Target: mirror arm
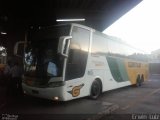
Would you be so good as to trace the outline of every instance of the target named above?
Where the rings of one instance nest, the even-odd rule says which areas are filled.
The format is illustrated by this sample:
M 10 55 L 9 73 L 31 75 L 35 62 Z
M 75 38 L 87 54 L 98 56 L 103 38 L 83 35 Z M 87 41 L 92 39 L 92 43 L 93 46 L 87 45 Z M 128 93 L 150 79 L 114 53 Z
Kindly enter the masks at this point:
M 67 58 L 68 57 L 68 53 L 70 42 L 69 38 L 70 39 L 73 37 L 71 36 L 64 36 L 61 44 L 62 44 L 62 46 L 60 50 L 60 54 L 65 57 Z M 65 47 L 66 46 L 66 50 L 64 52 Z M 67 44 L 67 46 L 65 45 Z M 68 41 L 67 42 L 67 40 L 68 40 Z

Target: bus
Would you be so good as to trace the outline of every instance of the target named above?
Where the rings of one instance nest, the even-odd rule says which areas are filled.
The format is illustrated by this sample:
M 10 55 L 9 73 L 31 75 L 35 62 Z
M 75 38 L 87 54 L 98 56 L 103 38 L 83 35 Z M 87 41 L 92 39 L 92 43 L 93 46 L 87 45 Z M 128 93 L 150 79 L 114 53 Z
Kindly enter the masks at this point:
M 56 101 L 66 101 L 75 99 L 87 96 L 89 96 L 93 99 L 97 99 L 101 93 L 107 91 L 131 85 L 141 86 L 143 82 L 148 79 L 148 65 L 147 58 L 143 52 L 127 44 L 118 38 L 106 35 L 91 28 L 86 26 L 74 23 L 69 23 L 71 24 L 58 25 L 47 27 L 39 27 L 39 29 L 33 29 L 28 32 L 27 39 L 23 42 L 18 42 L 25 44 L 24 55 L 24 72 L 22 84 L 23 90 L 25 94 L 36 97 L 48 99 Z M 15 47 L 15 54 L 19 50 Z M 18 46 L 17 42 L 16 46 Z

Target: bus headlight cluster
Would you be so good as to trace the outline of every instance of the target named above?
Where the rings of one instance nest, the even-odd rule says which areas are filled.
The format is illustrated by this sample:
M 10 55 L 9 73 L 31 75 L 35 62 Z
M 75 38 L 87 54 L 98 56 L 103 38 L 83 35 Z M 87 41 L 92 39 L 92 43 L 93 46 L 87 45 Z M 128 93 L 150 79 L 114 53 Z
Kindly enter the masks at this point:
M 57 97 L 53 97 L 54 102 L 55 101 L 58 101 L 59 99 L 59 97 L 55 96 Z

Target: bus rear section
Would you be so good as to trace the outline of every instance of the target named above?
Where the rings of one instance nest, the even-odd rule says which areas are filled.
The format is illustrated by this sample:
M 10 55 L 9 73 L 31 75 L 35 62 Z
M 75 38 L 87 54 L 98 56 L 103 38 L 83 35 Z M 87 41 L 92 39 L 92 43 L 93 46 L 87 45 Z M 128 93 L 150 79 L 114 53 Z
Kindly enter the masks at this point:
M 92 79 L 94 80 L 98 80 L 102 91 L 106 91 L 115 89 L 126 86 L 133 85 L 141 86 L 144 81 L 148 79 L 148 58 L 146 54 L 142 51 L 133 47 L 132 46 L 127 44 L 123 41 L 118 38 L 111 36 L 105 35 L 97 31 L 93 31 L 92 40 L 91 50 L 90 65 L 91 73 L 94 73 L 95 78 Z

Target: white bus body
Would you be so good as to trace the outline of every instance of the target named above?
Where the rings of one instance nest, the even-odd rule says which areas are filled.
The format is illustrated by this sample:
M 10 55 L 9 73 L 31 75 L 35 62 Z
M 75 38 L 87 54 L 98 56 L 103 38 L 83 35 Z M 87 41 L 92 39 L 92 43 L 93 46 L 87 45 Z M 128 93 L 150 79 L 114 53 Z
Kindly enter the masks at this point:
M 147 79 L 148 75 L 148 65 L 145 61 L 143 56 L 141 60 L 136 58 L 138 55 L 143 55 L 138 53 L 138 51 L 130 46 L 112 37 L 103 34 L 91 28 L 82 25 L 76 24 L 70 24 L 69 27 L 62 32 L 58 30 L 56 25 L 57 32 L 53 31 L 54 27 L 48 28 L 43 28 L 28 37 L 28 41 L 31 43 L 24 46 L 26 46 L 24 61 L 24 65 L 25 71 L 22 85 L 23 87 L 24 93 L 33 96 L 53 100 L 62 101 L 66 101 L 76 99 L 81 97 L 90 96 L 95 99 L 99 96 L 101 92 L 107 91 L 134 84 L 138 84 L 141 85 L 141 82 Z M 53 76 L 52 74 L 48 74 L 45 69 L 47 68 L 43 64 L 44 60 L 47 54 L 53 55 L 56 62 L 57 68 L 59 72 L 57 76 Z M 46 53 L 45 50 L 53 49 L 50 52 Z M 52 37 L 56 36 L 56 40 Z M 41 39 L 44 37 L 46 39 Z

